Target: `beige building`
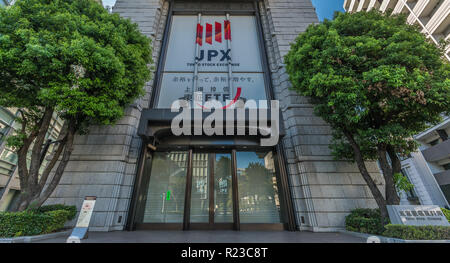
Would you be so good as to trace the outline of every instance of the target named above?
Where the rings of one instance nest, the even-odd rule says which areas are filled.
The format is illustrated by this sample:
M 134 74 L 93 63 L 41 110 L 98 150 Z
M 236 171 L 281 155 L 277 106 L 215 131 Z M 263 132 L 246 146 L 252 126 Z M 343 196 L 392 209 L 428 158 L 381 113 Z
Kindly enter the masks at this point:
M 419 25 L 423 29 L 422 32 L 432 39 L 436 44 L 443 39 L 447 41 L 450 40 L 450 0 L 345 0 L 344 5 L 344 9 L 348 12 L 368 11 L 374 8 L 384 12 L 392 10 L 394 14 L 403 13 L 408 14 L 407 23 Z M 450 45 L 446 51 L 446 56 L 450 61 Z

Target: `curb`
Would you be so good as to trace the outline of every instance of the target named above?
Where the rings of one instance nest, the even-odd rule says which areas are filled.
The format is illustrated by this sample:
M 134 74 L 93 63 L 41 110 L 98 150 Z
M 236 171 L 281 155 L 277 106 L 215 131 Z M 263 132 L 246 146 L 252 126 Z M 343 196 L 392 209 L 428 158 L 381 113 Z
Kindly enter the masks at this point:
M 0 238 L 0 243 L 31 243 L 37 241 L 55 238 L 60 237 L 64 237 L 70 235 L 70 234 L 72 230 L 66 230 L 64 231 L 42 235 L 30 236 L 19 237 L 9 238 Z
M 376 237 L 380 239 L 381 243 L 450 243 L 450 240 L 407 240 L 382 236 L 370 234 L 356 232 L 344 230 L 338 230 L 338 232 L 343 233 L 354 236 L 367 239 L 367 238 L 372 237 Z

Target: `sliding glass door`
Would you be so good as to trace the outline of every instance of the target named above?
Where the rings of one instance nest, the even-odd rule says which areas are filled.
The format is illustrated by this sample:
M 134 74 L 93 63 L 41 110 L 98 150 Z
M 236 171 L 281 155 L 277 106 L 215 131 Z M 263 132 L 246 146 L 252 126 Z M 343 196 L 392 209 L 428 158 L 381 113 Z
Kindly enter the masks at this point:
M 185 191 L 187 168 L 187 152 L 172 152 L 168 153 L 162 152 L 154 152 L 151 168 L 151 174 L 145 204 L 145 211 L 143 215 L 143 223 L 182 223 L 183 219 L 185 198 Z
M 191 191 L 190 214 L 189 222 L 191 227 L 208 229 L 215 228 L 214 224 L 229 223 L 229 227 L 232 228 L 233 218 L 233 200 L 232 196 L 233 192 L 232 183 L 232 153 L 194 153 L 192 157 L 192 182 Z
M 278 193 L 278 187 L 273 156 L 272 152 L 236 152 L 237 161 L 239 200 L 239 211 L 240 223 L 281 223 L 280 218 L 280 203 Z
M 276 168 L 272 151 L 238 151 L 234 150 L 224 151 L 194 152 L 190 151 L 154 152 L 146 171 L 149 178 L 145 183 L 147 187 L 142 200 L 143 204 L 142 223 L 147 224 L 169 224 L 181 226 L 185 229 L 238 229 L 242 226 L 269 224 L 282 224 L 281 209 Z

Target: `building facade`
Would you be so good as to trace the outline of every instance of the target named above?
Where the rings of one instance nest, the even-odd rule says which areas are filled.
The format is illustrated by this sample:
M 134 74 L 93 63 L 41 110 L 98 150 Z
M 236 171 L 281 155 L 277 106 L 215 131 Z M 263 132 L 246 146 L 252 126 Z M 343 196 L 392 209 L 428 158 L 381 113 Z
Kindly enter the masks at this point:
M 313 107 L 306 98 L 298 95 L 289 89 L 291 85 L 282 59 L 290 48 L 290 43 L 312 23 L 319 23 L 310 0 L 219 1 L 117 0 L 112 11 L 137 23 L 142 33 L 152 39 L 154 65 L 153 78 L 145 87 L 146 94 L 126 109 L 125 115 L 115 126 L 91 127 L 89 135 L 76 136 L 74 150 L 59 185 L 47 203 L 75 204 L 79 209 L 85 196 L 96 196 L 97 200 L 90 226 L 91 231 L 108 231 L 128 229 L 277 229 L 323 231 L 331 231 L 343 228 L 346 215 L 355 208 L 377 206 L 356 165 L 345 161 L 334 160 L 328 146 L 331 139 L 331 128 L 313 113 Z M 191 99 L 201 90 L 201 102 L 212 97 L 224 101 L 236 98 L 243 100 L 279 100 L 280 141 L 274 146 L 261 146 L 259 142 L 265 135 L 258 130 L 256 135 L 235 136 L 198 134 L 187 136 L 175 136 L 170 130 L 171 120 L 179 113 L 171 112 L 170 103 L 178 98 Z M 368 163 L 368 169 L 383 192 L 383 179 L 375 163 Z M 242 124 L 247 131 L 253 128 L 250 117 Z M 201 117 L 201 121 L 207 120 L 207 114 Z
M 368 11 L 374 8 L 384 12 L 391 10 L 393 14 L 404 13 L 402 14 L 407 14 L 407 22 L 421 27 L 423 33 L 427 35 L 430 39 L 437 44 L 440 40 L 444 40 L 448 41 L 450 38 L 450 0 L 345 0 L 344 5 L 344 9 L 348 12 Z M 450 61 L 450 45 L 446 51 L 446 56 Z
M 414 183 L 419 201 L 423 205 L 433 204 L 448 208 L 450 200 L 450 140 L 447 139 L 450 132 L 450 117 L 446 117 L 443 122 L 415 136 L 415 138 L 420 144 L 419 150 L 406 159 L 402 161 L 402 167 L 404 172 Z

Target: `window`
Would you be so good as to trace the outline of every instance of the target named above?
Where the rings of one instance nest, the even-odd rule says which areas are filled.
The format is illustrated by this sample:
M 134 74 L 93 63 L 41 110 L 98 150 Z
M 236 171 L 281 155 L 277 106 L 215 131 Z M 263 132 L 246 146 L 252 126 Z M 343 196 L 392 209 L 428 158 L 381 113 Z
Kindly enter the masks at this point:
M 412 189 L 406 192 L 405 191 L 408 200 L 413 201 L 418 201 L 418 197 L 413 187 Z M 408 174 L 407 169 L 401 169 L 401 172 L 403 176 L 404 176 L 410 181 L 409 175 Z
M 443 168 L 446 170 L 450 170 L 450 163 L 446 163 L 448 164 L 443 165 Z
M 14 115 L 9 110 L 0 107 L 0 144 L 4 139 L 5 137 L 8 133 L 11 128 L 12 123 L 13 125 Z
M 13 150 L 8 147 L 4 147 L 0 153 L 0 175 L 9 176 L 14 172 L 16 166 L 17 160 L 17 154 Z M 13 122 L 15 117 L 13 112 L 5 108 L 0 108 L 0 144 L 5 143 L 6 136 L 10 134 L 15 132 L 13 131 L 18 127 L 12 127 L 18 125 Z
M 440 138 L 434 140 L 430 142 L 429 141 L 430 146 L 434 146 L 438 144 L 440 140 L 438 139 Z
M 446 184 L 448 185 L 440 185 L 440 187 L 442 191 L 448 202 L 450 202 L 450 184 Z
M 266 99 L 265 84 L 257 31 L 256 26 L 256 18 L 252 16 L 231 16 L 230 21 L 223 16 L 201 16 L 201 23 L 198 23 L 198 16 L 188 15 L 173 15 L 167 50 L 167 53 L 161 78 L 157 104 L 157 108 L 170 108 L 173 102 L 180 99 L 192 100 L 194 92 L 202 92 L 204 102 L 212 100 L 219 100 L 223 105 L 237 97 L 244 100 L 251 99 L 256 101 Z M 194 86 L 195 59 L 198 54 L 198 81 Z M 198 50 L 196 54 L 196 46 L 198 42 Z M 229 60 L 231 64 L 231 75 L 229 65 Z
M 434 16 L 434 15 L 441 6 L 443 4 L 444 0 L 438 0 L 430 14 L 430 18 Z
M 436 131 L 441 139 L 443 140 L 441 141 L 446 141 L 448 139 L 448 135 L 446 131 L 442 129 L 440 129 L 436 130 Z

